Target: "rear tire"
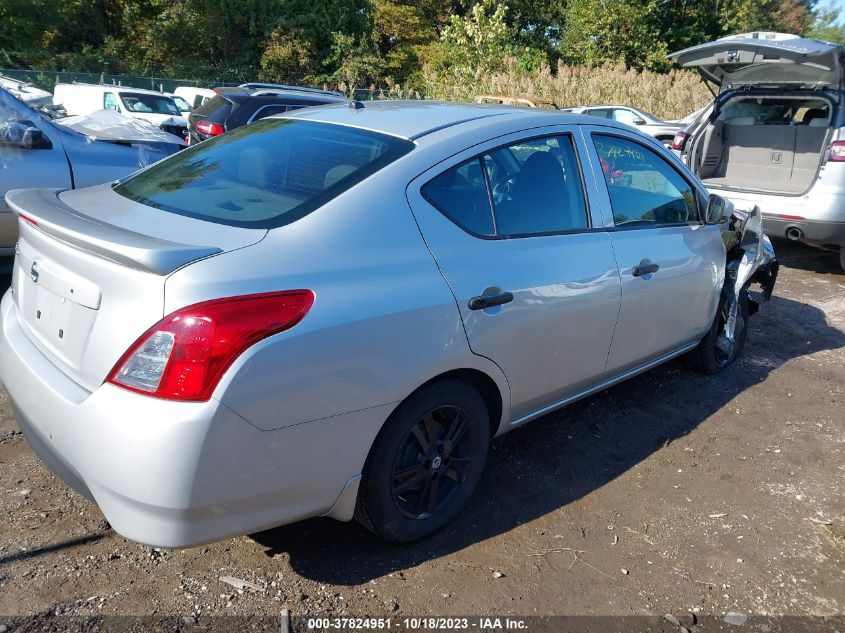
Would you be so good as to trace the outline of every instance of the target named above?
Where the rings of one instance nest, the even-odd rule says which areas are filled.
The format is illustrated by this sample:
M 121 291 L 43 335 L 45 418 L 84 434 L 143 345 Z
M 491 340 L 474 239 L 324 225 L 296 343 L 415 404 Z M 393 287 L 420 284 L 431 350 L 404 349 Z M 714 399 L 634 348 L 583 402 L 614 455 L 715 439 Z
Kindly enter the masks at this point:
M 727 298 L 723 293 L 720 300 L 718 310 L 710 329 L 698 346 L 688 356 L 689 364 L 694 370 L 707 375 L 713 375 L 721 372 L 733 365 L 743 352 L 746 341 L 749 317 L 748 292 L 744 287 L 739 295 L 739 306 L 734 338 L 735 342 L 730 354 L 725 354 L 717 345 L 717 341 L 726 321 L 728 309 Z
M 466 383 L 456 380 L 444 380 L 427 385 L 412 395 L 395 411 L 377 437 L 365 464 L 355 512 L 356 519 L 365 527 L 388 542 L 407 543 L 427 537 L 453 520 L 460 513 L 479 482 L 488 455 L 490 440 L 489 414 L 484 401 L 478 392 Z

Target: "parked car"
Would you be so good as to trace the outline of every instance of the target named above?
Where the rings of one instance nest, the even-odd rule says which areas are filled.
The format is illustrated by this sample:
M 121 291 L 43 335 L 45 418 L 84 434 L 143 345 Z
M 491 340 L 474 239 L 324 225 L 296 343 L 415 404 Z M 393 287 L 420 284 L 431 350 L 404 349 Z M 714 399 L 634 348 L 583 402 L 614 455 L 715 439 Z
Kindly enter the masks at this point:
M 173 98 L 165 94 L 155 91 L 121 86 L 72 83 L 73 84 L 60 84 L 55 85 L 53 100 L 54 104 L 63 108 L 70 115 L 86 115 L 101 110 L 112 110 L 131 117 L 147 121 L 167 132 L 183 138 L 187 137 L 187 120 L 183 116 Z
M 35 86 L 28 82 L 21 81 L 4 75 L 0 75 L 0 87 L 21 101 L 34 108 L 52 104 L 52 94 Z
M 171 93 L 165 93 L 166 95 L 171 97 L 179 110 L 184 116 L 188 114 L 194 109 L 185 99 L 178 95 Z
M 570 108 L 565 108 L 565 111 L 608 119 L 637 127 L 643 132 L 654 137 L 667 147 L 671 146 L 676 133 L 684 127 L 681 123 L 673 121 L 664 121 L 645 111 L 627 106 L 606 106 L 582 106 Z
M 480 95 L 475 98 L 475 103 L 482 104 L 489 104 L 551 109 L 555 110 L 559 110 L 557 104 L 553 101 L 537 97 L 527 96 L 489 95 Z
M 0 88 L 0 257 L 7 261 L 14 253 L 14 248 L 18 235 L 18 221 L 7 206 L 3 197 L 8 190 L 23 187 L 52 187 L 62 189 L 85 187 L 117 179 L 178 151 L 181 147 L 180 140 L 158 130 L 147 131 L 143 136 L 119 134 L 100 125 L 99 130 L 87 129 L 82 133 L 66 125 L 59 125 Z
M 216 96 L 216 93 L 214 89 L 189 86 L 179 86 L 174 91 L 174 95 L 180 97 L 190 105 L 191 109 L 195 109 Z
M 237 87 L 222 87 L 216 89 L 216 96 L 196 109 L 188 116 L 188 125 L 191 143 L 197 143 L 239 127 L 273 115 L 307 107 L 335 103 L 349 103 L 348 99 L 337 92 L 270 84 L 245 84 Z
M 14 402 L 18 423 L 33 448 L 66 482 L 99 504 L 112 527 L 130 539 L 179 548 L 319 515 L 359 522 L 391 542 L 423 538 L 455 518 L 480 480 L 492 437 L 685 353 L 707 374 L 729 368 L 741 354 L 754 306 L 747 289 L 756 280 L 771 294 L 777 266 L 756 214 L 727 217 L 731 205 L 713 194 L 653 138 L 610 121 L 527 108 L 495 109 L 472 105 L 388 101 L 307 109 L 263 120 L 185 150 L 118 183 L 76 191 L 20 190 L 6 194 L 22 229 L 12 288 L 0 303 L 0 379 Z
M 697 68 L 704 78 L 719 87 L 720 93 L 674 145 L 708 188 L 733 201 L 740 208 L 760 207 L 767 233 L 840 252 L 840 263 L 845 271 L 845 108 L 845 71 L 843 46 L 782 33 L 752 33 L 732 36 L 673 53 L 670 58 L 684 67 Z

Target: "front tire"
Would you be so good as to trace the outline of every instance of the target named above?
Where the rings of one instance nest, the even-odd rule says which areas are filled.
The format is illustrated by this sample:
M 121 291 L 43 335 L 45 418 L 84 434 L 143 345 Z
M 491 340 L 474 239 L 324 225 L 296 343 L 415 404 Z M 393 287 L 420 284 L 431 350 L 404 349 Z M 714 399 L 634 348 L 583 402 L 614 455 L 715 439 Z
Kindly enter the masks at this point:
M 726 295 L 722 294 L 716 316 L 710 329 L 698 346 L 689 355 L 689 362 L 693 369 L 707 375 L 713 375 L 721 372 L 733 365 L 742 354 L 746 342 L 749 317 L 748 294 L 747 289 L 743 288 L 739 294 L 739 300 L 733 345 L 729 353 L 724 351 L 717 343 L 724 327 L 728 314 L 729 308 Z
M 456 518 L 478 484 L 486 462 L 490 441 L 490 425 L 487 407 L 478 392 L 465 382 L 454 380 L 443 380 L 425 386 L 408 398 L 393 414 L 377 437 L 365 464 L 355 512 L 356 519 L 365 527 L 388 542 L 407 543 L 427 537 Z

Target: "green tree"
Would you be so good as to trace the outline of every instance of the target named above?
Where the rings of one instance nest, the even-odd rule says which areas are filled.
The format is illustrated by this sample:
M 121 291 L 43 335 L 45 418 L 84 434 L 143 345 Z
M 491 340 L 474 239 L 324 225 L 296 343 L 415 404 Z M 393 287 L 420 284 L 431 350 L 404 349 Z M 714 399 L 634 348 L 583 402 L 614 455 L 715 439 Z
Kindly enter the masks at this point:
M 622 63 L 629 67 L 640 69 L 662 70 L 668 68 L 666 42 L 662 37 L 659 24 L 660 0 L 569 0 L 568 13 L 561 40 L 562 57 L 569 63 L 576 65 L 596 65 Z
M 278 29 L 272 32 L 261 55 L 260 63 L 261 69 L 260 78 L 265 81 L 295 84 L 301 82 L 314 71 L 315 63 L 313 55 L 302 32 Z
M 504 69 L 506 59 L 511 52 L 514 39 L 514 34 L 505 21 L 506 7 L 503 3 L 492 0 L 482 0 L 473 6 L 465 17 L 453 15 L 443 30 L 440 41 L 429 47 L 428 58 L 437 72 L 450 75 L 455 79 L 470 81 L 476 74 L 488 74 Z
M 371 36 L 376 54 L 382 58 L 384 71 L 388 76 L 400 81 L 412 76 L 419 66 L 419 55 L 421 47 L 435 39 L 437 34 L 435 26 L 436 15 L 426 15 L 424 4 L 415 2 L 401 2 L 393 0 L 372 0 L 370 4 L 370 13 L 372 21 Z
M 812 21 L 807 30 L 807 36 L 817 39 L 845 44 L 845 23 L 843 23 L 841 15 L 833 4 L 830 3 L 815 7 L 812 17 Z

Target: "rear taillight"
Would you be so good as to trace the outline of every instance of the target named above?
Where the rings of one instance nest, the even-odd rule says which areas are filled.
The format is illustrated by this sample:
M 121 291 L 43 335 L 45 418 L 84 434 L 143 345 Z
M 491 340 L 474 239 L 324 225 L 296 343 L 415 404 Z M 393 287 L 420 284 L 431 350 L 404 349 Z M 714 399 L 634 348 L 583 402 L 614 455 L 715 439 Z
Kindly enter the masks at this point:
M 195 124 L 197 131 L 209 136 L 215 136 L 223 134 L 225 130 L 221 124 L 206 121 L 200 121 Z
M 686 132 L 677 132 L 672 142 L 671 149 L 680 151 L 683 150 L 686 141 L 688 136 Z
M 828 160 L 832 162 L 845 162 L 845 141 L 838 141 L 833 143 L 832 143 L 830 152 Z
M 259 341 L 296 325 L 307 314 L 314 302 L 314 294 L 309 289 L 241 296 L 203 302 L 183 308 L 167 316 L 138 339 L 120 359 L 108 377 L 107 382 L 140 393 L 165 399 L 185 401 L 207 401 L 225 372 L 240 354 Z

